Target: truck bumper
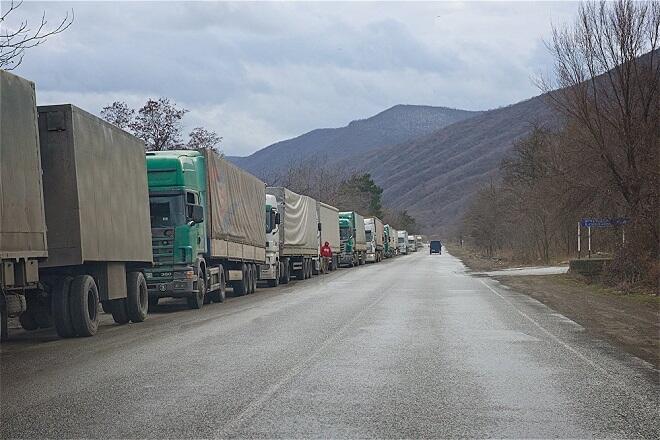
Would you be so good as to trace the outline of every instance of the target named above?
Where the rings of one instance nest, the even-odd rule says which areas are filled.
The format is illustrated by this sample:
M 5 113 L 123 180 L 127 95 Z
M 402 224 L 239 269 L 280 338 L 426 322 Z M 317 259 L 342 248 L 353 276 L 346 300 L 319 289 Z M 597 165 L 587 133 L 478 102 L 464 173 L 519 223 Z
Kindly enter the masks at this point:
M 148 293 L 150 297 L 173 297 L 175 298 L 186 297 L 195 292 L 194 285 L 194 281 L 190 280 L 176 280 L 164 283 L 148 284 Z
M 260 280 L 272 280 L 276 278 L 277 274 L 277 265 L 261 265 L 260 268 Z
M 352 254 L 340 254 L 339 260 L 340 265 L 349 265 L 353 263 L 354 261 L 354 255 Z
M 376 254 L 374 253 L 367 253 L 366 256 L 366 262 L 376 262 Z

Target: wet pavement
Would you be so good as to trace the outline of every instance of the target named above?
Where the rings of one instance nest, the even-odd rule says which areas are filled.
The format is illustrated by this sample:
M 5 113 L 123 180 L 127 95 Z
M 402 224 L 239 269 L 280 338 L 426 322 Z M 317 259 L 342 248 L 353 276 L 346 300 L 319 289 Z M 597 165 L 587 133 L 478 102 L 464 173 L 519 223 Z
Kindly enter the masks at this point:
M 253 438 L 292 437 L 397 437 L 564 437 L 659 438 L 658 416 L 659 374 L 650 365 L 586 333 L 582 327 L 527 296 L 508 290 L 493 280 L 469 275 L 459 261 L 447 254 L 431 256 L 422 252 L 385 262 L 337 272 L 277 289 L 260 289 L 257 294 L 190 311 L 182 305 L 169 304 L 140 325 L 114 326 L 107 321 L 94 338 L 61 340 L 48 331 L 21 334 L 1 348 L 0 437 L 53 437 L 120 438 L 245 437 Z

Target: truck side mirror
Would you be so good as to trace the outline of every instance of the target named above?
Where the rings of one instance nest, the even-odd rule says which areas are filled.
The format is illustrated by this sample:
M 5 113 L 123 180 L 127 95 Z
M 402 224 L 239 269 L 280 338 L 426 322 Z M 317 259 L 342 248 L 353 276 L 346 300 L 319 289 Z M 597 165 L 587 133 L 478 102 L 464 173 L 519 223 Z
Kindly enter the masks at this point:
M 317 225 L 319 233 L 321 230 L 322 232 L 322 223 L 319 222 Z
M 278 211 L 275 215 L 275 219 L 274 223 L 275 225 L 279 225 L 280 223 L 280 214 Z
M 203 207 L 200 205 L 191 205 L 191 218 L 193 223 L 196 224 L 202 223 L 204 220 L 204 214 Z

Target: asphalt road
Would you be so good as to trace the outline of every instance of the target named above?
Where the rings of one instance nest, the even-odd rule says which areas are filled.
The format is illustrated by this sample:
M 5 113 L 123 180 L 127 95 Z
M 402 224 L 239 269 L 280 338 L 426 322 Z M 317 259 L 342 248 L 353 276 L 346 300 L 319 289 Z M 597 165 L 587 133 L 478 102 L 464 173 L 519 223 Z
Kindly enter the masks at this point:
M 193 311 L 170 304 L 141 324 L 117 326 L 106 323 L 94 338 L 59 340 L 51 332 L 23 333 L 1 348 L 0 437 L 146 437 L 150 438 L 215 437 L 526 437 L 660 437 L 658 417 L 660 388 L 657 369 L 587 334 L 582 327 L 527 296 L 507 290 L 494 281 L 468 275 L 459 261 L 448 255 L 436 256 L 422 252 L 377 264 L 341 271 L 277 289 L 262 288 L 254 295 Z

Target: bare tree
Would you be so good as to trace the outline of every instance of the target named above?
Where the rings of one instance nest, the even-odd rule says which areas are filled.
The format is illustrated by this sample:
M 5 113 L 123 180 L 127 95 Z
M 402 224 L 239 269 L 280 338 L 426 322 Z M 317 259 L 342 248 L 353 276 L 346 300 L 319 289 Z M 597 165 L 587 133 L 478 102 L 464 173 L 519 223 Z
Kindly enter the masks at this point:
M 43 13 L 40 21 L 36 26 L 32 27 L 27 20 L 22 20 L 13 26 L 9 24 L 9 19 L 14 16 L 23 3 L 23 0 L 17 1 L 12 0 L 9 4 L 9 8 L 0 13 L 0 68 L 7 70 L 12 70 L 18 67 L 22 62 L 26 51 L 39 45 L 44 42 L 50 37 L 64 31 L 70 27 L 74 19 L 74 14 L 73 9 L 65 15 L 65 16 L 55 27 L 49 28 L 45 12 Z
M 576 22 L 573 26 L 554 28 L 552 41 L 548 45 L 555 59 L 556 81 L 545 80 L 539 84 L 556 109 L 566 117 L 572 143 L 577 145 L 587 170 L 594 170 L 593 175 L 601 176 L 599 182 L 620 199 L 628 214 L 637 225 L 643 225 L 650 237 L 640 239 L 644 243 L 653 243 L 651 253 L 657 256 L 660 236 L 658 230 L 658 193 L 660 185 L 658 158 L 660 139 L 660 3 L 651 1 L 641 2 L 621 0 L 613 3 L 606 2 L 581 4 Z
M 187 145 L 187 148 L 192 149 L 209 149 L 218 152 L 218 147 L 223 138 L 213 131 L 208 130 L 202 127 L 196 127 L 191 131 Z
M 181 138 L 181 133 L 182 129 L 181 120 L 188 110 L 179 108 L 167 98 L 160 98 L 157 100 L 149 99 L 143 107 L 139 109 L 135 118 L 129 125 L 134 134 L 145 142 L 146 149 L 153 151 L 169 150 L 186 147 Z
M 131 108 L 123 101 L 115 101 L 109 106 L 107 106 L 102 109 L 100 114 L 103 119 L 125 130 L 129 128 L 129 126 L 133 120 L 135 114 L 135 110 Z

